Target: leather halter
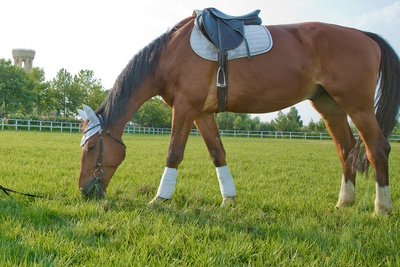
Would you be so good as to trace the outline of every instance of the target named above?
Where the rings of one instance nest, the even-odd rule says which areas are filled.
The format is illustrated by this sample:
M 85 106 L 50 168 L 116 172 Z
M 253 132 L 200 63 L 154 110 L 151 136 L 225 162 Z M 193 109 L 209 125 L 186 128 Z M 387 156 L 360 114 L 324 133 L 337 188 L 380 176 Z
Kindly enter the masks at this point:
M 92 181 L 89 187 L 86 191 L 85 195 L 87 195 L 97 183 L 99 183 L 104 176 L 104 172 L 101 168 L 102 164 L 103 164 L 102 159 L 102 155 L 104 151 L 103 137 L 102 132 L 103 132 L 103 128 L 102 126 L 98 132 L 100 136 L 100 141 L 99 146 L 100 144 L 100 149 L 98 159 L 97 166 L 93 173 L 93 176 L 96 180 Z M 123 146 L 126 151 L 126 146 L 123 141 L 112 134 L 112 133 L 107 130 L 106 133 L 107 134 L 113 139 Z

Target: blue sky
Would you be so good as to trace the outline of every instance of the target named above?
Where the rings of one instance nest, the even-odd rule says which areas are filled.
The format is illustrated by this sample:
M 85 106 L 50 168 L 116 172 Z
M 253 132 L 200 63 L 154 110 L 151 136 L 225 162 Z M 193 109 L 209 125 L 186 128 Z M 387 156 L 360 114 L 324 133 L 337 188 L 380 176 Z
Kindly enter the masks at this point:
M 291 23 L 310 21 L 319 21 L 343 25 L 377 33 L 389 41 L 396 51 L 400 54 L 400 1 L 378 0 L 292 0 L 261 1 L 257 0 L 236 1 L 182 0 L 148 0 L 144 1 L 120 0 L 107 1 L 81 0 L 57 1 L 45 0 L 6 0 L 0 2 L 0 58 L 12 59 L 11 52 L 13 48 L 27 48 L 36 50 L 34 65 L 45 70 L 47 80 L 51 80 L 61 68 L 66 68 L 72 75 L 83 69 L 94 70 L 96 78 L 101 79 L 105 88 L 111 88 L 116 78 L 133 55 L 150 42 L 182 19 L 191 15 L 193 10 L 213 6 L 233 15 L 240 15 L 260 8 L 264 25 Z M 306 125 L 311 119 L 317 122 L 320 118 L 307 101 L 295 105 Z M 269 121 L 276 116 L 277 112 L 258 116 L 264 121 Z

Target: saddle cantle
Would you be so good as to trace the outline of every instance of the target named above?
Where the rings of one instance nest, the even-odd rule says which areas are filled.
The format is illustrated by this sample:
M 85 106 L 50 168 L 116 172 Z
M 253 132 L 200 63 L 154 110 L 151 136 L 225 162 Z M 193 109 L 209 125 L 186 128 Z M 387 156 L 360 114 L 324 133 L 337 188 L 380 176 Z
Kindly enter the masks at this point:
M 249 60 L 250 58 L 250 52 L 244 31 L 244 25 L 259 25 L 263 22 L 259 16 L 260 10 L 256 10 L 248 14 L 240 16 L 234 16 L 228 15 L 214 8 L 207 8 L 201 11 L 195 10 L 196 20 L 197 25 L 205 36 L 218 48 L 218 61 L 217 80 L 216 84 L 217 88 L 219 105 L 218 106 L 218 112 L 226 112 L 227 92 L 227 78 L 228 74 L 227 63 L 227 51 L 236 48 L 244 42 L 246 43 L 246 47 Z

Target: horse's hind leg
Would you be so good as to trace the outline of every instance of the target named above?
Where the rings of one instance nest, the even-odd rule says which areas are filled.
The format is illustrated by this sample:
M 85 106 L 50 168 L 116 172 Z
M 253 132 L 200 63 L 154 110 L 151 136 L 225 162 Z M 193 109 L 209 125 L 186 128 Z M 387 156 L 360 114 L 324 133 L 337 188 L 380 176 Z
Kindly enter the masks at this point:
M 331 96 L 325 91 L 322 92 L 318 99 L 312 101 L 314 108 L 320 113 L 335 144 L 336 148 L 342 167 L 342 179 L 338 202 L 337 201 L 336 208 L 344 206 L 352 205 L 355 200 L 356 173 L 347 161 L 350 152 L 355 145 L 356 142 L 348 124 L 347 115 L 337 104 Z
M 366 148 L 366 155 L 375 172 L 376 189 L 375 208 L 375 214 L 380 215 L 386 215 L 392 213 L 392 207 L 389 189 L 388 166 L 388 159 L 390 150 L 390 146 L 388 142 L 381 132 L 380 127 L 376 119 L 375 113 L 371 110 L 370 112 L 360 112 L 351 115 L 351 119 L 357 128 Z
M 195 124 L 202 136 L 205 142 L 208 149 L 210 155 L 216 168 L 217 175 L 223 200 L 221 207 L 227 206 L 235 200 L 236 195 L 236 191 L 234 183 L 228 167 L 226 163 L 226 154 L 221 141 L 217 125 L 213 114 L 201 114 L 195 119 Z
M 388 157 L 390 150 L 390 146 L 382 133 L 374 112 L 373 96 L 367 104 L 367 100 L 356 102 L 352 101 L 348 103 L 345 102 L 346 98 L 341 100 L 340 107 L 331 96 L 324 91 L 318 99 L 313 101 L 314 107 L 319 111 L 323 118 L 331 135 L 335 142 L 338 153 L 342 163 L 343 171 L 343 179 L 337 207 L 351 204 L 354 200 L 355 173 L 356 169 L 354 165 L 354 161 L 348 160 L 351 151 L 354 147 L 355 141 L 349 129 L 345 112 L 341 107 L 347 107 L 346 111 L 352 120 L 358 131 L 365 145 L 366 151 L 366 155 L 375 172 L 376 185 L 375 214 L 388 214 L 392 212 L 392 207 L 389 190 L 388 169 Z M 358 157 L 358 153 L 351 153 L 353 156 Z

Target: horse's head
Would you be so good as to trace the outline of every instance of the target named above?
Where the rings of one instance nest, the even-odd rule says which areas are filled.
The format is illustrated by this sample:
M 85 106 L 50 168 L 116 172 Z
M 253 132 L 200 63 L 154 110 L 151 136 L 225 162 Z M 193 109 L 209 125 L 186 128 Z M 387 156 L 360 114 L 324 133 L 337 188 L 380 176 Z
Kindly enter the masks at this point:
M 126 147 L 122 140 L 110 132 L 106 129 L 103 129 L 103 120 L 101 116 L 96 114 L 90 107 L 84 105 L 84 110 L 78 110 L 81 116 L 85 120 L 84 125 L 85 130 L 81 142 L 82 150 L 81 165 L 79 179 L 79 189 L 84 197 L 93 198 L 101 198 L 105 197 L 105 191 L 112 176 L 125 157 L 125 151 Z

